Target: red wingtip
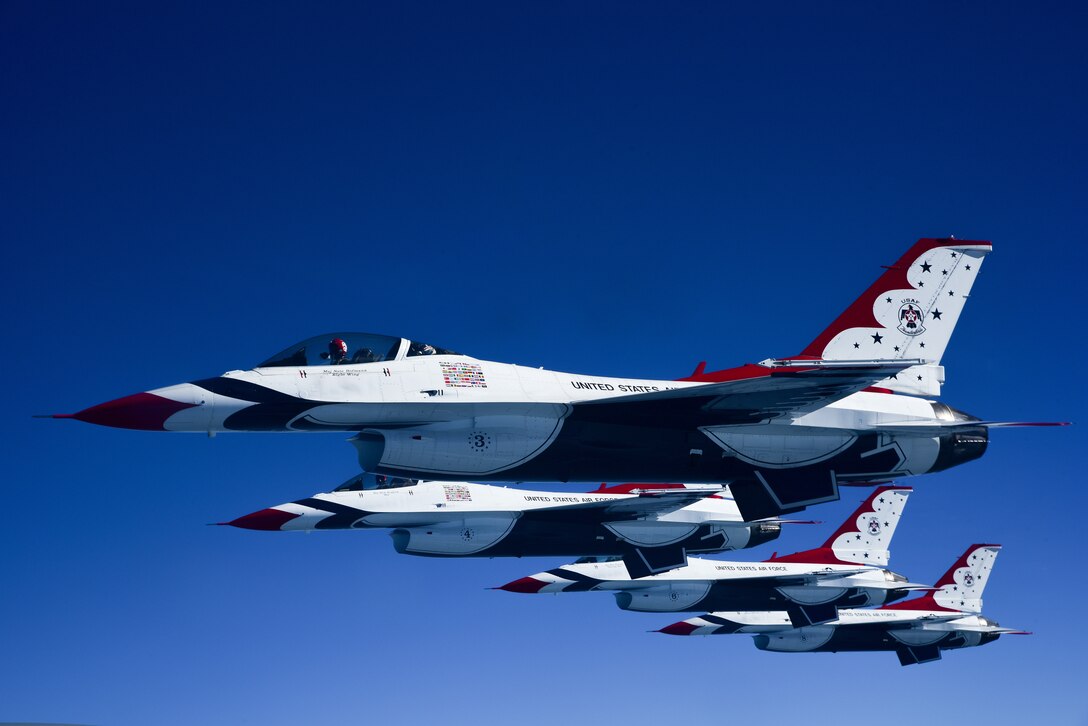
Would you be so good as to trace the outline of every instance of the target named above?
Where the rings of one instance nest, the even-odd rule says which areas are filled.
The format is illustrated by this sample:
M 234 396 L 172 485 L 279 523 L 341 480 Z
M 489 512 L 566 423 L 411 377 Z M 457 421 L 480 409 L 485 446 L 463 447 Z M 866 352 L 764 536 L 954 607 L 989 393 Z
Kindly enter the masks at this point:
M 263 531 L 279 531 L 283 525 L 301 515 L 276 509 L 269 508 L 240 517 L 232 521 L 222 524 L 240 528 Z
M 656 632 L 672 635 L 684 636 L 691 635 L 698 627 L 686 621 L 681 621 L 664 627 L 657 631 Z
M 531 594 L 538 593 L 548 583 L 529 577 L 524 577 L 506 584 L 495 589 L 513 592 Z

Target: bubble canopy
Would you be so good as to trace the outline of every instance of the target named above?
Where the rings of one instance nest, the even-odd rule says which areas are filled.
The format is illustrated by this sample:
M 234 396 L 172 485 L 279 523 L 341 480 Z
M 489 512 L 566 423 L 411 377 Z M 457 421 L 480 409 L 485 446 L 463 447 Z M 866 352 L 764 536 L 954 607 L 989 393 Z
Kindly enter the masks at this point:
M 358 364 L 391 361 L 407 357 L 426 355 L 460 355 L 451 351 L 427 344 L 396 337 L 369 333 L 347 332 L 335 332 L 312 337 L 294 344 L 259 364 L 256 368 L 320 366 Z

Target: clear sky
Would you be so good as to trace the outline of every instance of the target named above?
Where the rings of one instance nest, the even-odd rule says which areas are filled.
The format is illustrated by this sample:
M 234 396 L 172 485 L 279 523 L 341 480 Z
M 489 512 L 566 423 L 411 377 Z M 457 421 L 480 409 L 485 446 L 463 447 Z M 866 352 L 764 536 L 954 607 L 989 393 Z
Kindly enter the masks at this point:
M 916 480 L 893 549 L 892 567 L 916 581 L 934 580 L 970 542 L 1005 544 L 986 594 L 986 615 L 1037 634 L 947 654 L 941 663 L 901 668 L 893 654 L 782 654 L 758 652 L 747 637 L 673 638 L 645 632 L 684 617 L 620 612 L 607 595 L 527 596 L 484 589 L 561 563 L 555 560 L 438 560 L 397 556 L 384 533 L 271 534 L 205 525 L 330 488 L 354 473 L 354 452 L 341 435 L 165 435 L 30 418 L 37 413 L 69 412 L 137 391 L 249 367 L 294 341 L 337 328 L 403 335 L 493 360 L 604 375 L 678 378 L 706 359 L 712 369 L 797 353 L 917 237 L 953 235 L 995 243 L 946 356 L 945 402 L 986 419 L 1077 421 L 1088 403 L 1083 382 L 1088 154 L 1084 129 L 1088 82 L 1085 9 L 1075 3 L 338 3 L 6 3 L 0 4 L 0 231 L 5 257 L 5 524 L 0 530 L 0 720 L 116 724 L 361 723 L 708 723 L 761 720 L 1002 723 L 1088 724 L 1085 678 L 1085 428 L 999 430 L 981 461 Z M 843 501 L 807 511 L 826 525 L 788 529 L 775 544 L 736 556 L 757 559 L 818 545 L 865 494 L 853 489 Z

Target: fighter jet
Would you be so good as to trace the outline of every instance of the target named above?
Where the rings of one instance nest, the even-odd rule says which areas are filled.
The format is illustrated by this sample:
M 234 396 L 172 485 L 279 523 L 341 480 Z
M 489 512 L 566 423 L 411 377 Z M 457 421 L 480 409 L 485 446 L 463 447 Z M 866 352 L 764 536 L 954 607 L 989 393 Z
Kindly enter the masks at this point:
M 363 473 L 335 490 L 249 514 L 224 524 L 253 530 L 300 531 L 390 528 L 395 549 L 400 553 L 438 557 L 557 556 L 620 556 L 631 572 L 648 574 L 684 565 L 687 552 L 714 552 L 751 547 L 779 537 L 780 521 L 744 522 L 727 489 L 719 485 L 693 484 L 629 484 L 603 487 L 588 493 L 533 491 L 462 482 L 418 481 Z
M 983 591 L 1000 546 L 975 543 L 964 553 L 938 582 L 933 591 L 918 598 L 871 609 L 842 609 L 835 620 L 823 624 L 795 627 L 786 611 L 742 611 L 716 612 L 669 625 L 659 631 L 670 635 L 755 634 L 754 643 L 762 651 L 793 652 L 895 651 L 902 666 L 941 659 L 941 651 L 983 645 L 995 640 L 1002 634 L 1028 634 L 1023 631 L 1007 628 L 981 615 Z
M 747 521 L 766 518 L 838 498 L 839 483 L 876 482 L 945 469 L 980 457 L 988 445 L 988 427 L 994 425 L 924 397 L 938 395 L 945 375 L 940 361 L 986 254 L 992 250 L 989 242 L 922 238 L 798 355 L 711 372 L 701 362 L 692 374 L 677 380 L 628 379 L 566 373 L 487 361 L 404 338 L 358 333 L 331 333 L 300 341 L 248 370 L 139 393 L 56 417 L 124 428 L 199 432 L 244 431 L 350 431 L 363 471 L 416 479 L 537 482 L 550 481 L 654 481 L 728 484 Z
M 546 593 L 599 591 L 613 592 L 620 609 L 649 612 L 725 610 L 785 610 L 792 624 L 799 627 L 835 619 L 838 608 L 885 604 L 903 598 L 912 590 L 931 588 L 907 582 L 906 578 L 885 568 L 889 558 L 888 548 L 911 489 L 903 487 L 881 487 L 874 491 L 820 548 L 783 556 L 774 556 L 762 562 L 732 562 L 692 557 L 686 566 L 656 575 L 632 577 L 623 561 L 585 562 L 568 565 L 510 582 L 498 589 L 522 593 Z

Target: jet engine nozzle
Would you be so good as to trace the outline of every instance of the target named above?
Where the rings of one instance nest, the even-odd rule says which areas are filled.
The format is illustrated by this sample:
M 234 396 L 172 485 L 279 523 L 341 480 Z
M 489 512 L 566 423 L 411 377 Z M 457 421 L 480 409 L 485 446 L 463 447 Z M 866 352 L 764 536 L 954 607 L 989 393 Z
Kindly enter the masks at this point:
M 774 522 L 759 522 L 752 524 L 749 530 L 749 539 L 746 547 L 754 547 L 776 539 L 781 535 L 781 524 Z
M 954 432 L 941 435 L 939 439 L 939 453 L 930 472 L 941 471 L 979 458 L 987 451 L 989 437 L 987 428 L 981 426 L 958 430 Z

